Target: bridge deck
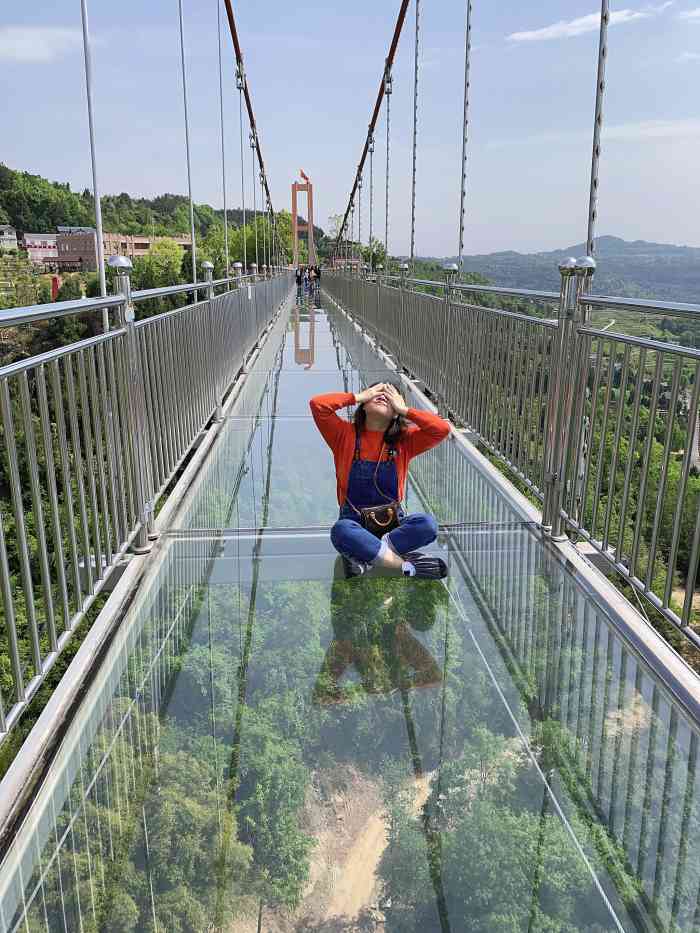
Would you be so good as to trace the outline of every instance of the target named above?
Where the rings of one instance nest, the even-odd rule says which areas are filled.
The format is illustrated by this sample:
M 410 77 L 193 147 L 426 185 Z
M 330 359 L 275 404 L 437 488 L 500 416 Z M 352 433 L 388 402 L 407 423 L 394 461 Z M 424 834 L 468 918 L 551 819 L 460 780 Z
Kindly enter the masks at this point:
M 0 872 L 1 930 L 256 930 L 267 930 L 695 930 L 700 874 L 696 772 L 697 732 L 690 716 L 628 644 L 615 620 L 589 589 L 542 541 L 528 515 L 453 438 L 415 463 L 407 506 L 434 510 L 446 528 L 435 546 L 451 565 L 448 585 L 379 576 L 345 582 L 326 530 L 337 514 L 331 459 L 308 414 L 309 395 L 382 379 L 387 370 L 343 314 L 303 305 L 276 325 L 174 520 L 156 546 L 151 568 L 64 738 Z

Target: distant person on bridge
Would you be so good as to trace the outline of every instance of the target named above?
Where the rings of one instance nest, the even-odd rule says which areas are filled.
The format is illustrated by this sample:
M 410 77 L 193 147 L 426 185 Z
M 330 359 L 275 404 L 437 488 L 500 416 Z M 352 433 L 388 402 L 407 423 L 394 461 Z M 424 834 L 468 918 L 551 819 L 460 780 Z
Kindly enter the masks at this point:
M 408 407 L 397 386 L 378 382 L 358 394 L 334 393 L 316 396 L 309 401 L 315 423 L 334 454 L 340 515 L 331 532 L 331 540 L 335 548 L 345 559 L 348 576 L 359 576 L 377 565 L 402 571 L 405 576 L 438 579 L 448 575 L 444 560 L 422 554 L 417 549 L 430 544 L 436 539 L 438 526 L 434 516 L 421 513 L 406 515 L 401 507 L 409 464 L 412 458 L 438 445 L 449 435 L 449 423 L 432 413 Z M 357 404 L 353 424 L 335 414 L 341 408 Z
M 298 294 L 301 295 L 302 282 L 303 280 L 302 271 L 299 266 L 296 270 L 295 277 L 297 289 Z

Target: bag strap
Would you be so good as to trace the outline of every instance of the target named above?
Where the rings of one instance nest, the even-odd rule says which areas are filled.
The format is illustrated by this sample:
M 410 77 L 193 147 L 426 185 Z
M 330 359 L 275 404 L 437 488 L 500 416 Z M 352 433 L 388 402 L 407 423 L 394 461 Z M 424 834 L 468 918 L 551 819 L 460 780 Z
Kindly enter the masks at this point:
M 400 500 L 395 500 L 382 491 L 377 484 L 377 474 L 379 466 L 382 461 L 382 457 L 386 443 L 383 441 L 378 461 L 377 461 L 373 477 L 373 483 L 378 493 L 390 503 L 397 502 L 400 506 Z M 353 462 L 360 460 L 360 432 L 355 424 L 355 447 L 354 451 Z M 394 462 L 397 452 L 393 444 L 388 448 L 388 454 L 390 462 Z M 357 515 L 363 514 L 352 502 L 346 493 L 346 501 Z

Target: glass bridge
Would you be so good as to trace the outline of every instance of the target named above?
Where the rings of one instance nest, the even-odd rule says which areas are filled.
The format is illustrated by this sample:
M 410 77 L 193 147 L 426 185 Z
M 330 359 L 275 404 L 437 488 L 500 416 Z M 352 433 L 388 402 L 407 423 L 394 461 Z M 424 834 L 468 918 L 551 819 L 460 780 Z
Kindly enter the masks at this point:
M 154 549 L 147 572 L 5 852 L 0 873 L 0 926 L 3 931 L 403 931 L 688 931 L 700 929 L 700 850 L 695 703 L 651 665 L 594 584 L 543 541 L 528 509 L 479 455 L 456 437 L 414 462 L 407 508 L 432 510 L 444 526 L 435 547 L 451 567 L 446 583 L 377 576 L 346 581 L 327 534 L 337 512 L 331 456 L 309 416 L 308 397 L 323 391 L 352 390 L 387 376 L 386 366 L 343 312 L 301 302 L 279 317 L 174 518 Z

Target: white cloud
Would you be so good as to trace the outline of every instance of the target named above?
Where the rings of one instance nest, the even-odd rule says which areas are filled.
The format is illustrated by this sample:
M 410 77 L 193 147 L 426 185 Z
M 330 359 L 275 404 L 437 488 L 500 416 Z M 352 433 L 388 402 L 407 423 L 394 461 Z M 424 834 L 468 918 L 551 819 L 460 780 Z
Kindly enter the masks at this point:
M 48 63 L 79 48 L 82 42 L 82 34 L 79 29 L 63 27 L 0 26 L 0 61 L 10 61 L 26 63 Z
M 680 54 L 677 59 L 677 62 L 682 63 L 696 62 L 700 62 L 700 52 L 691 52 L 687 51 Z
M 700 22 L 700 7 L 697 8 L 680 12 L 679 15 L 682 19 L 696 22 Z
M 516 32 L 506 36 L 509 41 L 518 42 L 547 41 L 575 37 L 586 33 L 598 31 L 600 27 L 600 13 L 596 12 L 567 21 L 563 20 L 549 26 L 533 30 Z M 672 5 L 673 0 L 667 0 L 658 6 L 647 7 L 641 10 L 624 9 L 610 13 L 609 25 L 617 25 L 645 19 L 663 12 Z
M 692 117 L 678 120 L 651 120 L 617 124 L 603 125 L 602 136 L 603 147 L 608 143 L 616 142 L 625 143 L 640 143 L 651 140 L 677 140 L 700 139 L 700 118 Z M 487 144 L 487 148 L 501 148 L 528 145 L 574 144 L 579 145 L 592 142 L 591 131 L 587 129 L 569 132 L 551 131 L 529 136 L 491 141 Z

